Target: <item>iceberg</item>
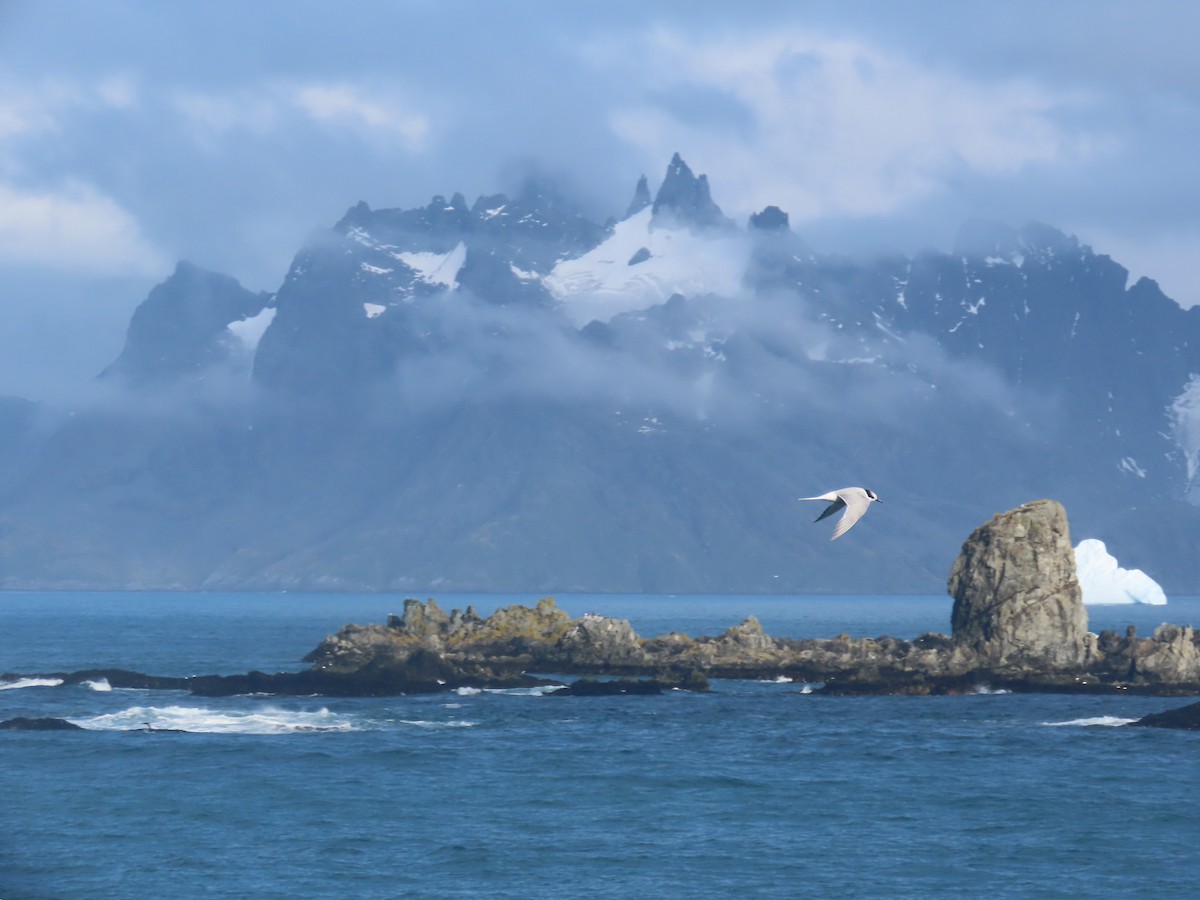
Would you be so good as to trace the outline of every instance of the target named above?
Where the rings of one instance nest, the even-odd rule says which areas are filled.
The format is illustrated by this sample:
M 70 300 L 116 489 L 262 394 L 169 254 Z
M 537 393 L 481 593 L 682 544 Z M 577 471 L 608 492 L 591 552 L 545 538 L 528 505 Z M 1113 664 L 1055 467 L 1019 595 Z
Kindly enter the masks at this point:
M 1104 542 L 1094 539 L 1086 539 L 1081 541 L 1075 549 L 1076 568 L 1083 595 L 1085 605 L 1123 604 L 1136 603 L 1155 605 L 1165 605 L 1167 600 L 1162 588 L 1140 569 L 1128 570 L 1119 566 L 1117 560 L 1108 553 Z

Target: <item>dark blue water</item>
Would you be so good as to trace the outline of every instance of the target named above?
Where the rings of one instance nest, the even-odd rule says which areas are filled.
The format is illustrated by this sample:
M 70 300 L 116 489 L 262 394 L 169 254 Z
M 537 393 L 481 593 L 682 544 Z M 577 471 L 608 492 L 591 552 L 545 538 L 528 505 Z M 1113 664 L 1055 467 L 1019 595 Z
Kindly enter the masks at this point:
M 471 693 L 389 699 L 201 699 L 178 693 L 31 686 L 0 691 L 0 716 L 64 716 L 90 728 L 85 732 L 0 732 L 0 897 L 624 897 L 821 896 L 956 897 L 1195 896 L 1191 863 L 1200 833 L 1200 806 L 1192 798 L 1200 736 L 1112 726 L 1186 701 L 1154 698 L 997 695 L 936 698 L 835 698 L 806 693 L 805 685 L 724 681 L 710 694 L 673 693 L 657 697 L 557 698 L 532 692 Z M 401 597 L 318 595 L 0 594 L 0 671 L 40 671 L 117 665 L 166 675 L 290 668 L 327 633 L 348 621 L 378 621 L 402 608 Z M 644 636 L 672 630 L 714 634 L 753 614 L 780 637 L 948 631 L 948 598 L 566 597 L 558 602 L 575 615 L 590 611 L 627 617 Z M 1134 622 L 1144 634 L 1163 620 L 1197 624 L 1200 600 L 1173 598 L 1167 607 L 1092 608 L 1092 630 Z M 439 598 L 445 608 L 473 601 L 481 612 L 529 597 Z M 138 731 L 144 722 L 189 733 Z

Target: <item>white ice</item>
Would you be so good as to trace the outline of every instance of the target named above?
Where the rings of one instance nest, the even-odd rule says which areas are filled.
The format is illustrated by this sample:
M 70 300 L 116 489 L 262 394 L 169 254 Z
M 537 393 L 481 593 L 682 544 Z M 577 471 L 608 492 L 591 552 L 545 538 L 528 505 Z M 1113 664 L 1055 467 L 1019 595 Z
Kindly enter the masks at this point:
M 1200 466 L 1200 376 L 1193 374 L 1181 393 L 1176 397 L 1168 411 L 1172 427 L 1172 435 L 1184 456 L 1189 489 L 1195 487 Z
M 1167 600 L 1162 588 L 1140 569 L 1128 570 L 1119 566 L 1117 560 L 1109 554 L 1104 543 L 1095 539 L 1085 539 L 1075 548 L 1076 568 L 1083 594 L 1084 603 L 1090 605 L 1123 604 L 1136 603 L 1154 605 L 1165 605 Z
M 227 328 L 243 345 L 249 351 L 255 350 L 261 338 L 275 317 L 277 310 L 273 307 L 267 307 L 254 316 L 244 319 L 229 323 Z
M 560 261 L 543 280 L 544 285 L 563 305 L 563 310 L 578 328 L 594 320 L 604 322 L 621 313 L 644 309 L 665 303 L 674 294 L 736 296 L 742 292 L 742 278 L 747 266 L 749 247 L 744 235 L 722 232 L 701 235 L 684 228 L 651 227 L 652 211 L 649 207 L 616 225 L 610 238 L 581 257 Z M 644 246 L 651 254 L 649 258 L 631 267 L 628 261 Z
M 465 244 L 461 242 L 451 251 L 443 254 L 428 252 L 396 252 L 391 255 L 417 272 L 420 278 L 429 283 L 452 287 L 456 284 L 458 274 L 465 262 L 467 250 Z

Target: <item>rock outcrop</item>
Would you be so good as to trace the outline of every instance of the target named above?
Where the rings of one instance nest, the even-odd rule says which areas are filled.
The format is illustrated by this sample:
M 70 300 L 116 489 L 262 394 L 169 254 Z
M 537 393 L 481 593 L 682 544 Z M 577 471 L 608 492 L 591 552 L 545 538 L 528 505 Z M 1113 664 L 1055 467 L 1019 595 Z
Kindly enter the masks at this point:
M 1056 501 L 1040 500 L 999 515 L 975 530 L 965 544 L 950 573 L 948 587 L 955 600 L 951 621 L 955 642 L 972 650 L 979 664 L 1001 672 L 1052 672 L 1082 670 L 1088 658 L 1087 616 L 1078 579 L 1065 509 Z
M 81 726 L 64 719 L 51 717 L 30 718 L 26 717 L 16 717 L 0 722 L 0 730 L 74 731 L 83 730 Z
M 1200 731 L 1200 703 L 1195 703 L 1187 706 L 1148 715 L 1134 722 L 1129 723 L 1130 726 L 1135 726 L 1165 728 Z
M 954 598 L 951 635 L 925 634 L 911 641 L 897 638 L 780 639 L 768 636 L 754 616 L 714 638 L 673 633 L 649 639 L 639 637 L 628 622 L 589 614 L 573 621 L 547 597 L 533 608 L 512 606 L 481 619 L 473 609 L 446 613 L 433 601 L 407 600 L 403 616 L 389 618 L 387 626 L 349 626 L 329 637 L 308 658 L 320 672 L 380 671 L 402 664 L 418 649 L 437 654 L 459 678 L 511 677 L 524 671 L 645 676 L 671 683 L 698 682 L 708 677 L 784 678 L 823 683 L 825 691 L 847 693 L 906 693 L 967 692 L 985 685 L 1021 690 L 1131 690 L 1158 693 L 1200 692 L 1200 644 L 1192 627 L 1162 625 L 1151 638 L 1089 633 L 1065 511 L 1059 503 L 1042 499 L 997 516 L 974 531 L 951 569 L 948 586 Z
M 1043 499 L 995 517 L 972 533 L 951 570 L 948 587 L 954 598 L 951 635 L 925 634 L 910 641 L 894 637 L 810 639 L 773 638 L 753 616 L 713 638 L 672 633 L 645 640 L 627 621 L 591 614 L 574 619 L 547 597 L 533 606 L 511 605 L 482 618 L 474 609 L 445 611 L 433 600 L 406 599 L 403 612 L 381 625 L 348 625 L 328 637 L 305 658 L 313 666 L 302 672 L 165 678 L 118 670 L 17 677 L 54 677 L 67 685 L 105 677 L 113 687 L 184 689 L 200 695 L 259 693 L 292 694 L 373 695 L 445 691 L 461 687 L 510 687 L 559 684 L 528 673 L 639 678 L 618 684 L 584 682 L 561 695 L 651 693 L 669 687 L 707 689 L 709 678 L 787 679 L 821 684 L 826 693 L 888 694 L 968 693 L 987 687 L 1024 691 L 1138 692 L 1165 695 L 1200 694 L 1200 643 L 1192 626 L 1161 625 L 1150 638 L 1139 638 L 1132 626 L 1123 637 L 1115 632 L 1089 634 L 1064 509 L 1057 503 Z

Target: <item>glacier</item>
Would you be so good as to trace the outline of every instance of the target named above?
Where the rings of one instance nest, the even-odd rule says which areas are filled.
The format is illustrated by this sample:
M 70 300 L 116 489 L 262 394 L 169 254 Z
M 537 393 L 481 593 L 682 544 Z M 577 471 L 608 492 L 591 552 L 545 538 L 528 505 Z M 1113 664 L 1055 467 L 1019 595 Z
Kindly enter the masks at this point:
M 610 237 L 595 248 L 579 257 L 562 260 L 543 279 L 543 285 L 563 306 L 563 310 L 578 328 L 592 321 L 609 322 L 614 316 L 663 304 L 674 294 L 737 296 L 743 292 L 743 275 L 749 260 L 749 245 L 741 234 L 714 230 L 702 234 L 685 227 L 673 227 L 656 222 L 649 207 L 616 224 Z
M 239 340 L 246 350 L 252 352 L 256 349 L 261 337 L 274 319 L 277 312 L 276 307 L 266 307 L 258 314 L 229 323 L 226 327 L 229 333 Z
M 1108 552 L 1104 542 L 1096 539 L 1084 539 L 1075 548 L 1076 568 L 1085 605 L 1132 604 L 1164 605 L 1167 601 L 1164 591 L 1159 584 L 1139 569 L 1128 570 L 1119 566 L 1118 561 Z
M 1188 382 L 1182 391 L 1174 400 L 1168 410 L 1171 420 L 1173 438 L 1185 457 L 1187 493 L 1191 497 L 1197 486 L 1197 475 L 1200 471 L 1200 375 L 1190 374 Z

